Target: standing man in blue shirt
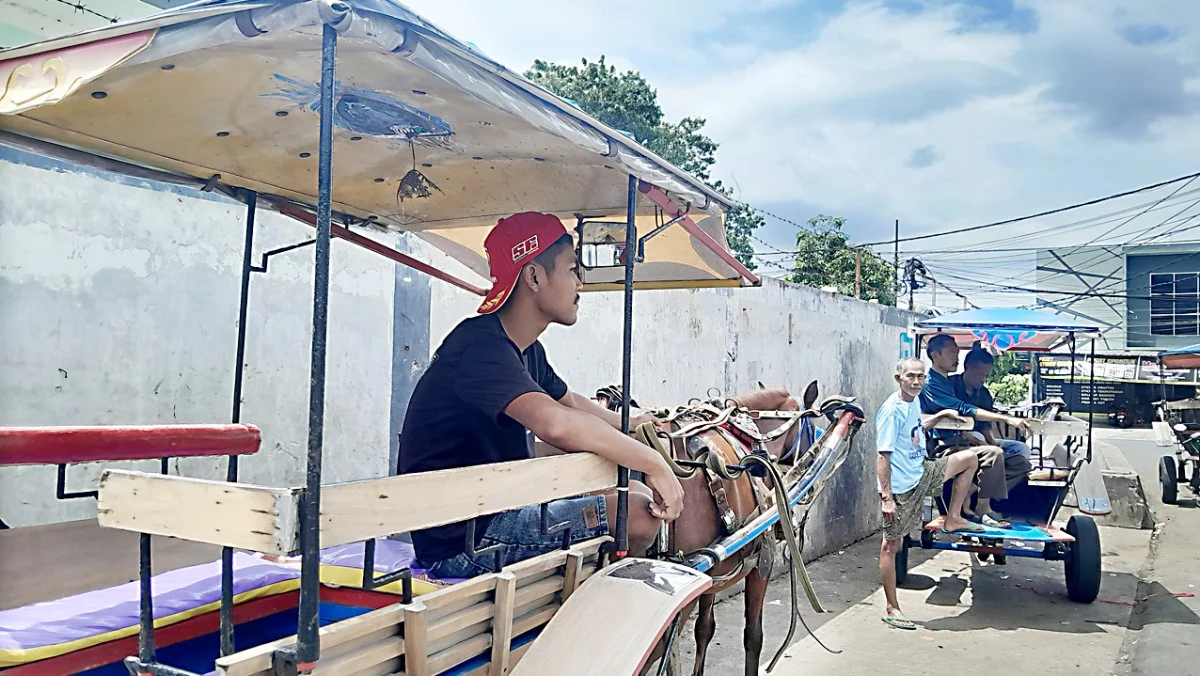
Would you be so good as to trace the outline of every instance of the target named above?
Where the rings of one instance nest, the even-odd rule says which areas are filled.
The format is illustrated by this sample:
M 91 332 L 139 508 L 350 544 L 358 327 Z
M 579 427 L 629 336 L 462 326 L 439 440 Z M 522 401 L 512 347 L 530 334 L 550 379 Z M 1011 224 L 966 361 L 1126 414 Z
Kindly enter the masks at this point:
M 921 411 L 929 415 L 945 409 L 955 410 L 960 416 L 971 417 L 978 421 L 1001 422 L 1028 430 L 1028 421 L 980 408 L 959 398 L 950 379 L 959 366 L 959 348 L 954 338 L 946 334 L 936 334 L 927 343 L 927 354 L 933 366 L 920 395 Z M 974 446 L 980 457 L 979 491 L 976 509 L 985 525 L 1003 527 L 1009 525 L 992 513 L 991 500 L 1005 500 L 1009 494 L 1002 449 L 955 430 L 933 429 L 931 435 L 935 443 L 934 453 Z
M 399 446 L 398 472 L 404 474 L 534 458 L 533 435 L 566 452 L 591 452 L 645 475 L 648 486 L 631 480 L 628 499 L 628 535 L 631 555 L 643 554 L 653 542 L 663 522 L 677 519 L 683 507 L 683 488 L 661 455 L 620 431 L 620 415 L 571 390 L 552 369 L 538 338 L 550 324 L 575 325 L 582 282 L 571 236 L 557 216 L 525 211 L 500 220 L 484 240 L 493 284 L 477 315 L 460 322 L 439 346 L 413 392 L 404 421 Z M 539 504 L 476 519 L 474 548 L 500 545 L 502 566 L 562 547 L 560 534 L 541 534 Z M 477 557 L 466 552 L 466 521 L 412 532 L 417 563 L 436 578 L 467 578 L 489 572 L 493 556 Z M 611 534 L 616 512 L 616 491 L 548 502 L 551 523 L 570 522 L 573 542 Z M 652 417 L 631 420 L 631 427 Z
M 884 526 L 879 565 L 887 606 L 883 621 L 896 628 L 912 630 L 915 626 L 901 611 L 896 592 L 895 556 L 903 538 L 918 526 L 924 498 L 941 495 L 944 482 L 953 481 L 950 504 L 942 529 L 949 532 L 980 532 L 983 528 L 964 519 L 962 510 L 978 465 L 978 455 L 970 449 L 928 460 L 925 447 L 925 431 L 942 418 L 959 419 L 957 412 L 949 409 L 940 411 L 923 422 L 918 398 L 926 378 L 924 363 L 919 358 L 911 357 L 898 362 L 895 375 L 899 388 L 882 405 L 876 414 L 877 477 Z

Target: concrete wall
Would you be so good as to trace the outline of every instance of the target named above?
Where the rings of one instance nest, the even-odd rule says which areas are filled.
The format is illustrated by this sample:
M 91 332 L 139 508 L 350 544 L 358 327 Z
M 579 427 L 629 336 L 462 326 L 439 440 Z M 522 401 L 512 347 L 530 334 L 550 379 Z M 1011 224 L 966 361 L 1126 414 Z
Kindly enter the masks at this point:
M 767 279 L 761 289 L 648 291 L 635 293 L 632 381 L 634 398 L 644 405 L 679 405 L 714 388 L 727 395 L 754 389 L 758 380 L 769 386 L 785 386 L 798 397 L 809 382 L 818 379 L 822 396 L 839 393 L 857 396 L 870 418 L 853 446 L 852 455 L 825 490 L 809 522 L 807 555 L 820 555 L 871 534 L 880 525 L 874 468 L 874 411 L 894 389 L 893 370 L 910 314 L 837 295 Z M 574 391 L 590 396 L 598 386 L 621 381 L 622 296 L 618 293 L 589 293 L 582 296 L 579 322 L 572 327 L 551 326 L 543 340 L 552 364 Z M 434 349 L 459 320 L 473 314 L 479 299 L 442 283 L 433 285 L 430 345 Z
M 232 201 L 187 190 L 170 190 L 4 150 L 0 156 L 0 344 L 4 345 L 0 376 L 0 425 L 50 425 L 226 422 L 230 418 L 245 207 Z M 337 240 L 333 243 L 324 468 L 330 482 L 387 474 L 392 409 L 393 315 L 398 265 Z M 301 485 L 306 447 L 311 334 L 313 249 L 309 247 L 271 258 L 268 275 L 253 274 L 245 367 L 243 420 L 261 426 L 264 440 L 260 454 L 242 460 L 242 480 L 271 485 Z M 94 500 L 56 501 L 54 467 L 0 467 L 0 518 L 14 527 L 95 516 Z M 313 237 L 311 227 L 260 210 L 255 247 L 257 253 Z M 224 479 L 225 459 L 173 460 L 172 473 Z M 94 485 L 100 467 L 89 465 L 69 469 L 68 489 L 81 491 Z M 121 463 L 112 465 L 157 471 L 157 463 Z

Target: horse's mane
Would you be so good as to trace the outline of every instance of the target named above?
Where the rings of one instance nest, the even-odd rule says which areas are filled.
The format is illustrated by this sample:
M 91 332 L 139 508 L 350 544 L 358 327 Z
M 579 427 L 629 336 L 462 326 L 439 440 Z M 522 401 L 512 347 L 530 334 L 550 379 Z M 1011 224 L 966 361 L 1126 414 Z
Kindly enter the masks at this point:
M 752 410 L 772 411 L 777 410 L 787 410 L 798 407 L 786 389 L 778 388 L 760 389 L 735 396 L 731 400 L 741 407 Z

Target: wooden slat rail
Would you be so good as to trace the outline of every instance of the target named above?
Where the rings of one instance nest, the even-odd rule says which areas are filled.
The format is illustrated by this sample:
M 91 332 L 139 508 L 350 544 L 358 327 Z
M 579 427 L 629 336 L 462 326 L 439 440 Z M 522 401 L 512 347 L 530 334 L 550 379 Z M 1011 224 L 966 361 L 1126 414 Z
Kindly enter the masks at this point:
M 411 604 L 395 604 L 320 628 L 321 656 L 314 674 L 402 673 L 411 675 L 440 673 L 484 653 L 514 666 L 528 646 L 508 651 L 511 638 L 546 624 L 561 605 L 561 598 L 572 592 L 597 569 L 601 546 L 612 538 L 603 537 L 576 544 L 571 550 L 553 552 L 514 564 L 497 574 L 487 574 L 419 597 Z M 271 676 L 272 654 L 277 650 L 295 645 L 294 635 L 217 659 L 215 665 L 219 676 Z M 475 673 L 483 676 L 491 672 L 491 664 Z M 574 582 L 567 579 L 568 574 L 578 564 Z M 498 634 L 502 647 L 493 649 Z M 404 661 L 404 671 L 399 671 L 401 657 Z
M 120 470 L 105 470 L 99 482 L 98 521 L 101 526 L 238 548 L 267 554 L 286 555 L 298 549 L 299 489 L 282 489 L 243 484 Z
M 322 486 L 321 547 L 329 547 L 450 523 L 529 505 L 611 488 L 616 485 L 616 466 L 594 454 L 580 453 Z M 242 548 L 267 554 L 290 555 L 299 549 L 298 520 L 301 488 L 274 488 L 119 470 L 105 470 L 100 482 L 99 521 L 102 526 Z
M 160 459 L 166 457 L 218 456 L 251 454 L 258 451 L 261 441 L 260 428 L 247 424 L 215 424 L 207 425 L 88 426 L 68 427 L 0 427 L 0 466 L 14 465 L 83 463 L 88 462 Z

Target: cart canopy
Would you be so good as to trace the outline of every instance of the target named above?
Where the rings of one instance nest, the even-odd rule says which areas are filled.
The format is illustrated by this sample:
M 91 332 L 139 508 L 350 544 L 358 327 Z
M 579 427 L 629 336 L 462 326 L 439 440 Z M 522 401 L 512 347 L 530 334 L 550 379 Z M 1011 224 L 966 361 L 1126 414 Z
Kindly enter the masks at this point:
M 529 209 L 553 213 L 588 242 L 624 241 L 629 175 L 639 179 L 638 234 L 642 235 L 684 211 L 689 217 L 646 242 L 635 280 L 640 287 L 736 286 L 760 281 L 731 255 L 723 227 L 730 200 L 631 139 L 498 63 L 392 0 L 207 0 L 147 17 L 0 52 L 0 142 L 125 174 L 222 190 L 249 189 L 260 194 L 259 204 L 282 211 L 298 205 L 314 209 L 318 190 L 318 108 L 323 26 L 338 30 L 334 101 L 333 207 L 335 220 L 347 226 L 413 232 L 487 279 L 484 234 L 501 217 Z M 592 285 L 611 286 L 623 280 L 623 271 L 609 261 L 584 280 Z M 578 228 L 582 220 L 610 221 Z
M 1079 336 L 1097 337 L 1100 333 L 1099 326 L 1080 322 L 1054 314 L 1018 308 L 985 308 L 964 311 L 932 318 L 915 321 L 913 325 L 916 335 L 921 336 L 943 333 L 953 336 L 961 348 L 969 348 L 977 341 L 998 351 L 1049 351 L 1067 342 L 1072 335 Z
M 1162 363 L 1163 367 L 1173 369 L 1185 369 L 1200 368 L 1200 344 L 1196 344 L 1185 347 L 1172 349 L 1159 352 L 1158 355 Z

